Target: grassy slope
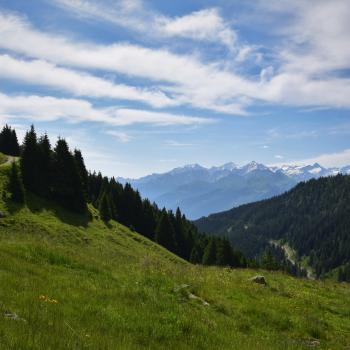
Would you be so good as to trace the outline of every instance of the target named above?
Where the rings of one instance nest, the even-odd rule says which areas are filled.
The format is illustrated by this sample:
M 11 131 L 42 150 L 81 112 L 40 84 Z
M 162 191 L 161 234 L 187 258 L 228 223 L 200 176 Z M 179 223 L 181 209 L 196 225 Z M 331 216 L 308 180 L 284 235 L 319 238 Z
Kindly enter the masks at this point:
M 0 349 L 222 349 L 308 349 L 313 338 L 319 338 L 321 349 L 343 349 L 350 345 L 350 289 L 348 285 L 295 279 L 279 273 L 264 273 L 269 283 L 267 288 L 247 280 L 258 272 L 250 270 L 235 270 L 192 266 L 148 240 L 116 223 L 107 227 L 98 218 L 96 212 L 91 208 L 93 221 L 67 213 L 36 198 L 28 198 L 29 208 L 10 207 L 8 215 L 0 221 Z M 8 310 L 27 321 L 6 319 L 2 315 Z M 6 166 L 0 169 L 0 187 L 4 186 Z M 201 300 L 190 298 L 190 292 L 209 302 L 209 306 L 204 306 Z M 6 213 L 8 208 L 1 198 L 0 210 Z M 174 291 L 182 284 L 188 283 L 189 287 Z

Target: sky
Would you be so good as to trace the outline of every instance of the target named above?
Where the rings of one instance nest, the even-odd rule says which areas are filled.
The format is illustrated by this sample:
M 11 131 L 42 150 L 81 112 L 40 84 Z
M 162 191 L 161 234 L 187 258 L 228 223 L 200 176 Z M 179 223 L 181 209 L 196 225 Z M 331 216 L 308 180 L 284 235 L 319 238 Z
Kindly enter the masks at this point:
M 242 165 L 253 160 L 266 164 L 310 163 L 319 161 L 324 167 L 350 165 L 350 0 L 253 0 L 179 0 L 175 1 L 153 0 L 0 0 L 0 123 L 14 125 L 20 140 L 33 122 L 39 134 L 47 132 L 54 146 L 58 136 L 66 138 L 72 148 L 81 148 L 88 168 L 110 176 L 137 177 L 156 172 L 162 172 L 187 164 L 198 163 L 207 167 L 232 162 Z

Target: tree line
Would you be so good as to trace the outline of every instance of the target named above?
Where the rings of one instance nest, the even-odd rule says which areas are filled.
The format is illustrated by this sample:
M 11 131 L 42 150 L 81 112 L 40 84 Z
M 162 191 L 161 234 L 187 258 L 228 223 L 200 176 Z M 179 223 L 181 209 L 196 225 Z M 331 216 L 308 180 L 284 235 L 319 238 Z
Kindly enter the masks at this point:
M 38 137 L 33 125 L 25 135 L 23 144 L 19 147 L 15 130 L 6 125 L 1 133 L 0 139 L 3 153 L 16 156 L 20 154 L 19 169 L 13 162 L 10 173 L 9 189 L 12 194 L 12 199 L 19 203 L 25 203 L 25 192 L 29 192 L 57 203 L 66 209 L 81 214 L 88 212 L 88 203 L 92 205 L 99 210 L 100 216 L 107 224 L 111 220 L 115 220 L 156 242 L 177 255 L 193 263 L 238 267 L 243 267 L 247 265 L 246 258 L 239 252 L 234 250 L 227 238 L 213 237 L 200 233 L 196 227 L 184 216 L 178 207 L 175 213 L 170 210 L 162 209 L 147 199 L 142 199 L 138 191 L 133 189 L 129 183 L 122 185 L 113 178 L 104 177 L 100 172 L 88 172 L 85 165 L 84 159 L 80 150 L 71 151 L 65 139 L 59 137 L 53 149 L 47 134 Z

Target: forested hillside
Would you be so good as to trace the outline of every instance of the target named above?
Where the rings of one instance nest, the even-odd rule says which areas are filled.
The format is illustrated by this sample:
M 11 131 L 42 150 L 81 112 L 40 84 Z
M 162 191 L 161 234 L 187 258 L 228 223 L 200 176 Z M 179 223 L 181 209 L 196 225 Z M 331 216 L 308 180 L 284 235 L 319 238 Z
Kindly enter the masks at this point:
M 350 281 L 350 176 L 338 175 L 333 177 L 328 177 L 301 183 L 285 194 L 266 200 L 238 207 L 228 211 L 212 215 L 196 221 L 197 228 L 205 232 L 211 232 L 219 236 L 229 237 L 232 243 L 250 257 L 259 255 L 271 246 L 271 240 L 278 241 L 281 245 L 286 243 L 296 251 L 298 260 L 312 267 L 319 278 L 328 273 L 337 272 L 339 280 L 345 280 Z
M 38 137 L 33 126 L 26 134 L 22 146 L 19 147 L 15 130 L 6 125 L 0 133 L 0 146 L 10 155 L 18 155 L 20 150 L 19 170 L 14 162 L 12 166 L 9 188 L 12 195 L 12 199 L 25 205 L 25 191 L 34 194 L 44 199 L 52 201 L 73 212 L 88 215 L 87 205 L 90 203 L 99 210 L 101 217 L 107 225 L 110 220 L 115 220 L 153 240 L 179 256 L 194 263 L 202 263 L 207 265 L 240 266 L 246 266 L 246 262 L 242 254 L 233 250 L 227 239 L 207 236 L 199 233 L 197 229 L 181 212 L 179 208 L 174 212 L 159 208 L 146 199 L 142 199 L 138 191 L 134 190 L 128 183 L 123 186 L 112 178 L 105 177 L 100 173 L 91 173 L 87 171 L 82 154 L 78 149 L 71 152 L 66 141 L 62 137 L 58 139 L 54 148 L 52 149 L 48 136 L 44 135 Z

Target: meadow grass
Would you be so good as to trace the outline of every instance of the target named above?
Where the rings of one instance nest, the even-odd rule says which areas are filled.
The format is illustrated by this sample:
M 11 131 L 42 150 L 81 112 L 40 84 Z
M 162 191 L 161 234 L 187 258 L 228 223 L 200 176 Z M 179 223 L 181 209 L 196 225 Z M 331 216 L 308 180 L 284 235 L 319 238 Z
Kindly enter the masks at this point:
M 151 241 L 115 222 L 106 225 L 99 219 L 97 211 L 90 207 L 90 214 L 84 217 L 63 211 L 59 207 L 33 196 L 27 196 L 27 206 L 19 207 L 9 203 L 8 197 L 3 195 L 0 201 L 0 209 L 5 215 L 0 221 L 0 349 L 218 349 L 308 349 L 315 347 L 322 349 L 350 349 L 350 289 L 348 285 L 327 281 L 314 281 L 297 279 L 281 273 L 240 269 L 194 266 L 177 257 Z M 248 281 L 255 274 L 264 274 L 268 283 L 267 287 Z M 3 193 L 6 183 L 6 169 L 0 169 L 0 186 Z M 4 314 L 17 315 L 19 319 L 7 318 Z

